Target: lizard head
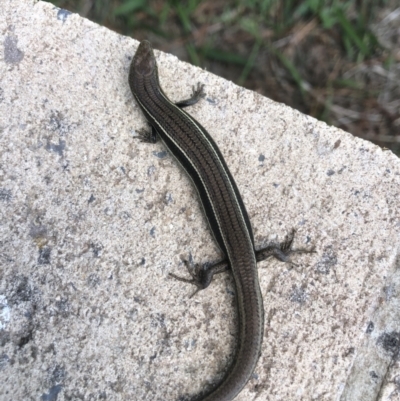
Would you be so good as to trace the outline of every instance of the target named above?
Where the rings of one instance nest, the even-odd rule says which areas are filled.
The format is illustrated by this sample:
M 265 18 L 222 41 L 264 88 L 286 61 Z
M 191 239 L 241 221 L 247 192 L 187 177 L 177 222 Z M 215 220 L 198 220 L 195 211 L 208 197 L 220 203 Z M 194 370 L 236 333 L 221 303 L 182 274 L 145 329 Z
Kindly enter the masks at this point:
M 145 40 L 140 43 L 140 44 L 136 52 L 132 61 L 130 69 L 130 73 L 134 72 L 136 74 L 143 76 L 149 76 L 153 74 L 157 70 L 157 66 L 156 61 L 152 47 L 149 41 Z

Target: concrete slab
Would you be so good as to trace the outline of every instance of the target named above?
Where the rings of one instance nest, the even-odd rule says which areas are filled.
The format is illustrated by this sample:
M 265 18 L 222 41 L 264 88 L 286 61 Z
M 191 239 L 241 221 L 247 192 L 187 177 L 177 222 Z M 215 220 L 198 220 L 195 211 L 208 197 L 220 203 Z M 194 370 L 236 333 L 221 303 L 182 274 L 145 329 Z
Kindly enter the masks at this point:
M 237 328 L 233 284 L 229 274 L 219 276 L 210 288 L 189 300 L 193 288 L 168 278 L 168 273 L 185 274 L 182 259 L 191 255 L 196 262 L 216 261 L 222 256 L 214 243 L 189 180 L 161 144 L 150 145 L 134 140 L 138 130 L 148 127 L 126 83 L 130 61 L 139 43 L 44 2 L 29 0 L 0 0 L 0 30 L 2 49 L 0 64 L 0 400 L 183 400 L 217 383 L 233 358 Z M 195 83 L 204 82 L 208 97 L 188 111 L 209 130 L 224 155 L 247 206 L 258 245 L 283 240 L 293 227 L 297 230 L 296 247 L 315 247 L 317 253 L 295 256 L 296 267 L 273 261 L 260 263 L 259 273 L 265 306 L 265 336 L 260 359 L 253 377 L 236 400 L 338 400 L 342 401 L 399 400 L 400 286 L 399 231 L 400 162 L 392 153 L 181 61 L 173 56 L 156 51 L 163 89 L 174 100 L 186 99 Z

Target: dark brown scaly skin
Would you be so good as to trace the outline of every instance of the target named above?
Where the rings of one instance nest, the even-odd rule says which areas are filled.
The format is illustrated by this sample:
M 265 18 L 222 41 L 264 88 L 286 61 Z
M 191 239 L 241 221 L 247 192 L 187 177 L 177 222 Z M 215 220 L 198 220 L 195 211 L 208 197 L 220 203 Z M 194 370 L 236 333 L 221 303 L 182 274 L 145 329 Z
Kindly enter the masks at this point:
M 156 62 L 152 48 L 148 41 L 144 41 L 140 44 L 132 61 L 129 74 L 129 84 L 135 98 L 153 129 L 152 135 L 144 135 L 142 139 L 148 142 L 154 142 L 158 136 L 186 171 L 195 185 L 214 237 L 227 257 L 227 262 L 217 264 L 206 269 L 200 270 L 192 280 L 180 279 L 194 284 L 200 288 L 205 288 L 211 282 L 213 274 L 230 269 L 234 277 L 239 321 L 239 336 L 238 347 L 234 361 L 221 383 L 201 398 L 201 401 L 228 401 L 233 399 L 243 388 L 253 373 L 260 355 L 263 336 L 263 302 L 259 284 L 257 269 L 257 261 L 272 256 L 285 261 L 290 253 L 293 236 L 281 246 L 269 246 L 256 255 L 251 225 L 244 205 L 232 176 L 217 146 L 206 130 L 181 108 L 195 103 L 204 96 L 201 85 L 195 90 L 192 98 L 175 104 L 170 101 L 160 87 Z

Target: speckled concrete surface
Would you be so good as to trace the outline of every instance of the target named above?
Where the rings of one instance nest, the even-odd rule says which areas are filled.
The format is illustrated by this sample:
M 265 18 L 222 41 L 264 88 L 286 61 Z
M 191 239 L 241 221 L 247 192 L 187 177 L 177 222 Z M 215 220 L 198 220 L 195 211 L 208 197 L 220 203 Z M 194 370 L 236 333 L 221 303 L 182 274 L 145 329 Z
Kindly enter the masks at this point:
M 192 256 L 195 262 L 216 261 L 221 256 L 209 232 L 192 185 L 161 144 L 149 145 L 134 139 L 138 130 L 148 127 L 128 88 L 127 77 L 129 63 L 138 43 L 44 2 L 0 0 L 0 31 L 2 47 L 0 67 L 0 401 L 29 400 L 183 400 L 211 387 L 220 379 L 234 354 L 237 322 L 234 305 L 234 287 L 229 274 L 219 276 L 210 288 L 189 300 L 193 288 L 168 278 L 168 273 L 185 274 L 182 259 Z M 174 101 L 187 97 L 198 80 L 206 85 L 207 98 L 188 110 L 208 129 L 220 147 L 240 189 L 251 218 L 257 245 L 282 240 L 293 227 L 297 230 L 296 247 L 315 247 L 317 253 L 295 256 L 296 267 L 273 261 L 260 263 L 259 273 L 265 306 L 265 336 L 260 359 L 253 377 L 236 400 L 338 400 L 343 401 L 396 400 L 400 391 L 399 346 L 400 340 L 399 213 L 400 162 L 393 154 L 197 68 L 178 61 L 174 56 L 157 52 L 162 87 Z

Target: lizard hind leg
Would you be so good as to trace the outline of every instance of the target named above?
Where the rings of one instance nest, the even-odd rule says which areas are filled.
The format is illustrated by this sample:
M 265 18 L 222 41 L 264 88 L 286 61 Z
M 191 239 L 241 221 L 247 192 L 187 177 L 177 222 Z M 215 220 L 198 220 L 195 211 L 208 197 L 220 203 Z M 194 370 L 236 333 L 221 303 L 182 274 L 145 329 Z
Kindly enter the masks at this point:
M 170 276 L 177 280 L 194 285 L 198 287 L 190 297 L 191 298 L 198 292 L 208 287 L 212 281 L 214 274 L 218 274 L 223 272 L 229 270 L 229 265 L 227 260 L 223 260 L 210 265 L 209 263 L 201 264 L 195 264 L 194 268 L 192 263 L 184 259 L 185 266 L 192 278 L 191 279 L 182 277 L 174 274 L 173 273 L 169 273 Z
M 272 256 L 282 262 L 289 263 L 294 266 L 298 266 L 293 262 L 291 260 L 291 255 L 295 253 L 313 253 L 317 252 L 313 249 L 309 250 L 305 249 L 293 249 L 292 247 L 296 231 L 294 228 L 286 237 L 284 241 L 278 244 L 270 244 L 256 251 L 256 258 L 257 262 L 259 262 L 267 259 Z

